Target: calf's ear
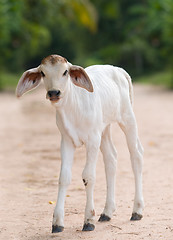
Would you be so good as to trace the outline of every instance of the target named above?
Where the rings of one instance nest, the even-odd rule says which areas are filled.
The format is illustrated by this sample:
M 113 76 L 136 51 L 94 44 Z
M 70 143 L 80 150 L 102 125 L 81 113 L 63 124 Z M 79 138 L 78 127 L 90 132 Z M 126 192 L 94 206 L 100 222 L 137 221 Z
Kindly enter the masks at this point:
M 79 87 L 83 88 L 90 92 L 91 92 L 95 91 L 93 90 L 93 86 L 91 81 L 89 77 L 83 68 L 79 66 L 71 66 L 69 70 L 69 75 L 70 73 L 71 80 L 73 83 L 74 84 Z
M 40 73 L 39 67 L 31 69 L 30 69 L 24 72 L 19 80 L 18 84 L 16 88 L 16 96 L 19 97 L 20 97 L 25 93 L 35 88 L 40 84 L 42 76 L 41 71 Z

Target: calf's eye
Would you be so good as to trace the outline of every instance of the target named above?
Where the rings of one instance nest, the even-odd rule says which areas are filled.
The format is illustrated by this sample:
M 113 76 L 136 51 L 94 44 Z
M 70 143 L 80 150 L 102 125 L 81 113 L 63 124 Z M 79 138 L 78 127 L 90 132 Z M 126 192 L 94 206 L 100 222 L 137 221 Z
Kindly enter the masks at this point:
M 63 76 L 66 76 L 68 72 L 66 69 L 65 72 L 64 71 Z
M 44 72 L 41 71 L 41 72 L 42 77 L 46 77 L 45 76 Z

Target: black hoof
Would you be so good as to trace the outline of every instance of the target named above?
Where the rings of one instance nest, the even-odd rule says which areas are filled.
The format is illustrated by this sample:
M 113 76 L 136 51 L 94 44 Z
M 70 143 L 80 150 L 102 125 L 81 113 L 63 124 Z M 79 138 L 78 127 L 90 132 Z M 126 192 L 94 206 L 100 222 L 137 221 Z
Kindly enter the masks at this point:
M 93 231 L 95 228 L 96 227 L 92 224 L 88 223 L 86 224 L 84 224 L 82 231 Z
M 110 221 L 112 219 L 104 214 L 101 214 L 101 215 L 98 221 L 101 222 Z
M 58 233 L 63 231 L 65 229 L 63 228 L 65 227 L 56 225 L 54 226 L 53 224 L 52 229 L 52 233 Z
M 136 213 L 132 213 L 132 216 L 130 220 L 132 221 L 136 221 L 141 220 L 143 216 L 140 214 Z

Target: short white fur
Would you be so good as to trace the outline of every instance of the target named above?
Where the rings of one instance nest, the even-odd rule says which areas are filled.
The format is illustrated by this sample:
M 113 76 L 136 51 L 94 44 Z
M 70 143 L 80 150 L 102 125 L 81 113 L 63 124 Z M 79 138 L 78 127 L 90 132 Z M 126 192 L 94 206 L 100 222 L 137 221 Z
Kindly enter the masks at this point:
M 99 149 L 102 151 L 105 167 L 107 186 L 107 194 L 105 207 L 101 216 L 107 216 L 108 219 L 112 217 L 115 210 L 115 177 L 117 157 L 116 150 L 113 144 L 111 136 L 110 127 L 113 122 L 117 122 L 125 134 L 130 154 L 131 161 L 135 179 L 135 191 L 134 204 L 132 218 L 136 215 L 138 219 L 131 220 L 139 220 L 142 216 L 142 212 L 144 205 L 142 190 L 142 176 L 143 148 L 139 140 L 137 126 L 132 106 L 133 90 L 130 76 L 126 71 L 121 68 L 108 65 L 95 65 L 83 69 L 75 65 L 75 70 L 80 70 L 80 72 L 74 72 L 78 78 L 83 78 L 78 85 L 73 82 L 71 78 L 70 71 L 74 66 L 66 61 L 58 61 L 53 64 L 48 60 L 43 62 L 39 67 L 29 70 L 24 73 L 19 81 L 16 91 L 17 96 L 19 97 L 39 84 L 42 78 L 47 92 L 53 90 L 59 90 L 61 94 L 58 100 L 51 102 L 56 109 L 56 119 L 57 125 L 61 133 L 61 167 L 59 181 L 59 187 L 57 203 L 54 211 L 53 222 L 54 230 L 57 227 L 64 227 L 64 205 L 67 188 L 71 180 L 71 170 L 75 148 L 84 144 L 86 147 L 86 163 L 82 175 L 86 190 L 86 204 L 84 222 L 84 226 L 94 225 L 95 216 L 93 194 L 94 189 L 96 165 Z M 34 81 L 32 86 L 33 76 L 31 80 L 28 72 L 38 72 L 37 81 Z M 69 72 L 64 76 L 63 74 L 66 70 Z M 88 85 L 91 89 L 87 91 Z M 41 71 L 45 75 L 43 78 Z

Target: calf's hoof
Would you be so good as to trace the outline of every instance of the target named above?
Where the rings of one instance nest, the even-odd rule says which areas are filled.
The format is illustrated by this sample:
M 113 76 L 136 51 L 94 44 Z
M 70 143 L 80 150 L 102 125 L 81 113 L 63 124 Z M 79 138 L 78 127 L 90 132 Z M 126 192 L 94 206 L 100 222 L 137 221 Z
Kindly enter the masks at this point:
M 136 213 L 132 213 L 131 219 L 129 220 L 134 221 L 136 221 L 141 220 L 143 216 L 140 214 Z
M 104 214 L 101 214 L 99 220 L 97 221 L 101 222 L 110 221 L 112 219 L 110 217 Z
M 85 223 L 83 227 L 82 231 L 93 231 L 95 228 L 96 227 L 92 224 L 88 223 L 87 224 Z
M 64 229 L 64 227 L 62 226 L 54 225 L 56 226 L 52 225 L 52 233 L 58 233 L 63 231 Z

